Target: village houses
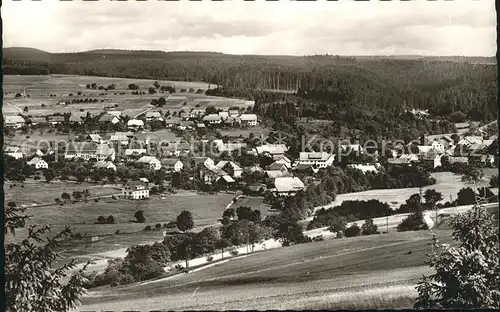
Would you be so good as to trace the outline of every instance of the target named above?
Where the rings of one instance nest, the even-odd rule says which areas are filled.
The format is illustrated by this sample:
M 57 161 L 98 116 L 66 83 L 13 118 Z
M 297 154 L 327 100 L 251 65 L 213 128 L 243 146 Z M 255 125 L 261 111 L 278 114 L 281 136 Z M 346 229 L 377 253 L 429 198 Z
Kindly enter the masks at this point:
M 280 196 L 294 196 L 297 192 L 302 191 L 305 189 L 304 183 L 297 177 L 277 177 L 274 181 L 274 189 L 271 190 L 275 195 Z
M 18 129 L 25 125 L 25 119 L 21 116 L 5 116 L 4 119 L 4 126 L 7 127 L 11 127 L 15 129 Z
M 117 170 L 117 168 L 115 164 L 111 161 L 101 160 L 94 163 L 93 168 L 102 169 L 111 169 L 115 171 Z
M 326 152 L 300 152 L 299 157 L 298 164 L 309 165 L 313 165 L 319 168 L 325 168 L 333 165 L 333 163 L 335 156 Z

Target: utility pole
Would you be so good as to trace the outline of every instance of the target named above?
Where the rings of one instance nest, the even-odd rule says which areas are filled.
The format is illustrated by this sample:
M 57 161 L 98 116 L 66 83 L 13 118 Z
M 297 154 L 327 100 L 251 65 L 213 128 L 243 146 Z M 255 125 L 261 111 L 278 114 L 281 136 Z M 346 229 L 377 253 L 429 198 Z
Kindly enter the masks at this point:
M 386 216 L 386 234 L 388 234 L 388 216 Z

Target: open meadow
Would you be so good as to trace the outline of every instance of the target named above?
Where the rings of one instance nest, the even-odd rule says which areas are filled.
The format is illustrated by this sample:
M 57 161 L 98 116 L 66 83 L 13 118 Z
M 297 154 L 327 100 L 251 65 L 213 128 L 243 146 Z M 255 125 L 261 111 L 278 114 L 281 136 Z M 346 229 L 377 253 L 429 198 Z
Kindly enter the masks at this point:
M 152 99 L 163 97 L 167 99 L 166 105 L 159 110 L 164 112 L 178 110 L 188 111 L 193 108 L 204 109 L 211 105 L 221 108 L 227 108 L 234 106 L 246 108 L 244 100 L 208 96 L 203 93 L 196 93 L 197 89 L 208 90 L 209 84 L 201 82 L 166 81 L 158 80 L 159 84 L 167 86 L 172 85 L 176 87 L 176 94 L 170 95 L 169 93 L 158 90 L 157 94 L 148 94 L 148 88 L 153 86 L 154 80 L 66 75 L 34 76 L 19 76 L 5 75 L 4 80 L 4 96 L 5 104 L 2 109 L 4 114 L 13 115 L 22 112 L 26 106 L 30 116 L 44 116 L 55 113 L 65 113 L 83 111 L 98 114 L 106 109 L 125 110 L 135 110 L 142 111 L 149 108 L 154 108 L 150 103 Z M 97 102 L 89 103 L 72 103 L 67 106 L 58 104 L 59 100 L 70 101 L 76 99 L 87 99 L 97 99 Z M 115 89 L 109 90 L 87 89 L 85 85 L 93 83 L 105 87 L 112 84 L 116 85 Z M 147 93 L 135 96 L 129 88 L 129 84 L 135 84 L 139 87 L 138 91 Z M 30 97 L 15 98 L 15 94 L 24 92 Z M 217 85 L 210 85 L 214 89 Z M 183 88 L 187 92 L 180 92 Z
M 111 288 L 107 287 L 91 290 L 84 300 L 80 311 L 95 310 L 162 310 L 175 309 L 182 310 L 205 309 L 213 310 L 236 309 L 272 309 L 365 308 L 411 308 L 415 293 L 414 286 L 418 278 L 431 271 L 424 264 L 431 235 L 426 231 L 419 232 L 395 233 L 325 241 L 270 250 L 241 257 L 188 274 L 183 274 L 153 282 Z M 436 234 L 443 243 L 451 243 L 450 231 L 437 230 Z
M 327 208 L 331 208 L 342 204 L 343 201 L 352 200 L 370 200 L 375 199 L 388 204 L 394 209 L 396 209 L 408 199 L 412 194 L 419 193 L 419 187 L 412 188 L 386 189 L 369 190 L 369 191 L 341 194 L 337 195 L 335 201 L 322 207 Z M 421 192 L 424 192 L 428 189 L 434 189 L 443 194 L 443 199 L 441 202 L 451 201 L 457 199 L 457 194 L 463 187 L 474 187 L 461 181 L 461 176 L 448 172 L 436 172 L 431 174 L 436 180 L 436 184 L 423 187 Z M 488 186 L 490 177 L 498 173 L 497 169 L 491 168 L 483 168 L 484 178 L 477 186 Z M 496 194 L 498 193 L 498 189 L 493 188 L 492 191 Z M 312 216 L 306 220 L 308 220 L 308 221 L 312 220 Z

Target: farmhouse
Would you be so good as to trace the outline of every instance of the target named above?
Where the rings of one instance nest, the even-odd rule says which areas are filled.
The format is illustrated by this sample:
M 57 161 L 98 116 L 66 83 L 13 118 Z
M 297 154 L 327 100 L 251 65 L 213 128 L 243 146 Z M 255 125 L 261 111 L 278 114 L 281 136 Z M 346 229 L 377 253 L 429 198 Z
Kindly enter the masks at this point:
M 112 170 L 116 171 L 116 165 L 111 161 L 99 160 L 101 161 L 97 161 L 93 166 L 93 168 L 104 169 L 114 169 Z
M 309 165 L 314 165 L 319 168 L 325 168 L 329 166 L 332 166 L 334 160 L 334 156 L 335 155 L 324 152 L 300 152 L 299 157 L 298 164 Z
M 215 183 L 221 187 L 226 188 L 235 183 L 235 181 L 231 176 L 227 175 L 222 175 L 224 176 L 218 176 L 220 177 L 216 178 Z
M 125 156 L 134 156 L 145 155 L 147 154 L 147 150 L 145 149 L 139 148 L 141 149 L 126 149 L 125 152 Z
M 132 119 L 127 122 L 127 128 L 137 131 L 143 128 L 144 126 L 144 122 L 142 120 L 136 119 Z
M 302 172 L 306 173 L 309 170 L 311 170 L 314 174 L 318 172 L 319 170 L 319 168 L 314 165 L 308 164 L 300 164 L 292 168 L 293 172 Z
M 152 156 L 143 156 L 136 162 L 148 165 L 151 170 L 160 170 L 162 165 L 161 164 L 161 163 L 156 157 Z
M 112 124 L 116 124 L 120 122 L 120 118 L 118 116 L 107 114 L 105 114 L 99 118 L 98 122 L 100 123 L 107 124 L 111 123 Z
M 279 155 L 283 155 L 288 149 L 288 147 L 284 144 L 266 144 L 264 145 L 258 146 L 254 149 L 258 155 L 272 155 L 270 156 Z
M 124 198 L 133 199 L 142 199 L 149 198 L 149 190 L 147 186 L 141 181 L 130 181 L 128 182 L 127 182 L 122 191 L 122 193 Z
M 47 119 L 47 117 L 31 117 L 29 120 L 32 126 L 39 125 L 48 125 L 49 123 Z
M 219 161 L 219 163 L 217 163 L 216 168 L 224 171 L 228 173 L 228 175 L 232 177 L 233 178 L 240 178 L 243 172 L 243 169 L 237 164 L 231 161 Z
M 435 153 L 429 153 L 423 156 L 422 155 L 421 161 L 422 163 L 426 163 L 430 165 L 434 168 L 440 167 L 441 165 L 441 161 L 442 155 L 439 155 Z
M 222 122 L 222 118 L 217 114 L 210 114 L 203 117 L 203 121 L 208 123 L 211 124 L 220 124 Z
M 219 179 L 221 177 L 228 176 L 228 175 L 225 171 L 218 169 L 214 167 L 210 167 L 208 168 L 201 168 L 199 174 L 200 172 L 200 179 L 201 179 L 206 183 L 212 183 Z
M 191 121 L 180 121 L 180 122 L 177 128 L 182 131 L 190 129 L 189 130 L 195 129 L 194 128 L 194 123 Z
M 275 194 L 279 196 L 287 196 L 294 195 L 299 191 L 301 191 L 305 189 L 305 187 L 302 181 L 297 177 L 279 177 L 275 179 L 274 184 L 275 190 Z
M 47 169 L 48 167 L 48 163 L 39 157 L 35 157 L 26 163 L 30 166 L 34 166 L 37 170 L 40 169 Z
M 223 118 L 221 119 L 224 120 L 225 120 L 229 117 L 228 112 L 221 111 L 219 112 L 218 113 L 219 117 Z
M 247 186 L 247 193 L 250 195 L 258 196 L 265 192 L 267 190 L 267 186 L 265 184 L 261 184 L 257 183 L 256 184 L 252 184 Z
M 179 160 L 174 158 L 167 158 L 162 160 L 161 161 L 161 165 L 165 168 L 167 172 L 179 172 L 181 171 L 183 167 L 183 163 Z
M 191 151 L 191 146 L 189 143 L 185 142 L 173 142 L 175 143 L 171 143 L 167 146 L 161 148 L 162 154 L 170 155 L 173 156 L 177 156 L 185 154 L 189 154 Z
M 242 114 L 240 117 L 242 127 L 243 126 L 257 126 L 258 122 L 257 116 L 254 114 Z
M 4 126 L 7 127 L 13 127 L 11 128 L 17 129 L 21 128 L 25 123 L 25 121 L 23 117 L 21 116 L 5 116 L 4 119 Z

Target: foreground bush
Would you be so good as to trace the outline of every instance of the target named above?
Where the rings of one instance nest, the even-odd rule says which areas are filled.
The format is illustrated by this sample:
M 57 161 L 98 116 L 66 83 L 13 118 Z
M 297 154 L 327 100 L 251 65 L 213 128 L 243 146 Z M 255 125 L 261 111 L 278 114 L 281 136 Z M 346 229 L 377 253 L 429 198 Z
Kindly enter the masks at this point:
M 438 245 L 438 240 L 434 237 L 432 247 L 427 263 L 436 273 L 427 277 L 423 277 L 417 287 L 419 295 L 414 307 L 420 309 L 444 309 L 455 308 L 466 309 L 489 308 L 500 308 L 500 276 L 498 223 L 494 216 L 489 215 L 485 209 L 479 205 L 476 205 L 466 213 L 454 217 L 450 223 L 453 228 L 453 239 L 458 242 L 458 246 L 451 246 L 447 244 Z
M 361 233 L 361 228 L 355 223 L 350 226 L 350 227 L 346 229 L 344 233 L 345 235 L 345 237 L 355 237 L 360 235 Z

